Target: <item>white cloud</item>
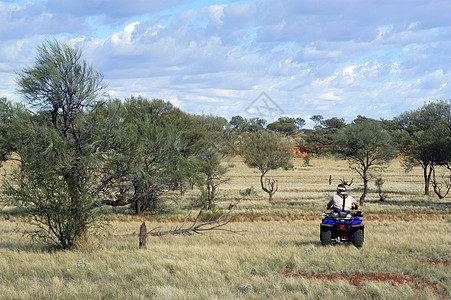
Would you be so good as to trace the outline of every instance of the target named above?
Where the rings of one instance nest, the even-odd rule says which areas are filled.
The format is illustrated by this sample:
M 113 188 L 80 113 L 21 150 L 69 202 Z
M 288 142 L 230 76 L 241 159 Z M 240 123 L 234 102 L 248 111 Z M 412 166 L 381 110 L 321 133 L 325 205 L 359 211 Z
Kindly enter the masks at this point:
M 14 96 L 14 72 L 33 62 L 36 46 L 42 38 L 58 37 L 84 49 L 85 58 L 103 73 L 111 96 L 122 98 L 137 95 L 170 100 L 190 112 L 211 113 L 227 117 L 243 113 L 249 103 L 264 90 L 288 113 L 303 115 L 321 114 L 327 117 L 338 116 L 352 120 L 357 114 L 388 118 L 429 100 L 441 98 L 449 99 L 451 62 L 449 56 L 451 38 L 450 5 L 445 1 L 413 1 L 407 4 L 403 1 L 333 1 L 326 4 L 314 0 L 298 1 L 279 1 L 265 0 L 204 4 L 187 1 L 91 1 L 48 0 L 21 5 L 0 3 L 0 79 L 0 93 Z M 102 37 L 98 33 L 100 29 L 110 32 Z

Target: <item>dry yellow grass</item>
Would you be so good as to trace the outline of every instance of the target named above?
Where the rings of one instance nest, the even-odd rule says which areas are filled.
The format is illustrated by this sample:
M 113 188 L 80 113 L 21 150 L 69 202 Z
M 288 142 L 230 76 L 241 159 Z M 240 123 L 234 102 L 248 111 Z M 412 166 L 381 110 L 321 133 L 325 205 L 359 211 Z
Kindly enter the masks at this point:
M 294 168 L 290 170 L 279 169 L 268 172 L 267 176 L 273 177 L 279 181 L 279 191 L 275 194 L 275 198 L 281 200 L 311 200 L 320 199 L 324 200 L 325 196 L 335 192 L 336 186 L 340 183 L 343 178 L 349 182 L 354 177 L 354 182 L 349 191 L 359 197 L 363 188 L 363 184 L 357 173 L 350 169 L 347 162 L 343 160 L 327 159 L 311 159 L 310 166 L 304 166 L 303 159 L 293 159 Z M 419 167 L 414 168 L 411 172 L 405 173 L 400 160 L 395 160 L 380 174 L 384 180 L 383 189 L 389 197 L 398 200 L 427 200 L 427 197 L 423 196 L 424 186 L 422 174 L 422 169 Z M 260 174 L 258 170 L 247 168 L 239 157 L 228 158 L 227 163 L 234 166 L 226 175 L 232 180 L 221 186 L 221 190 L 231 193 L 238 194 L 237 192 L 253 185 L 263 199 L 267 196 L 261 190 L 259 180 Z M 372 191 L 367 197 L 369 201 L 378 200 L 374 180 L 369 184 Z M 332 176 L 332 184 L 329 186 L 329 176 Z
M 449 198 L 426 197 L 421 194 L 423 188 L 421 168 L 406 175 L 397 160 L 384 173 L 384 190 L 390 197 L 386 203 L 378 203 L 376 193 L 371 193 L 363 210 L 367 215 L 365 222 L 365 242 L 362 250 L 346 245 L 322 247 L 319 241 L 319 218 L 314 215 L 322 212 L 329 196 L 341 178 L 355 179 L 350 191 L 358 199 L 360 182 L 344 162 L 331 159 L 313 159 L 310 167 L 302 167 L 303 160 L 295 160 L 295 169 L 288 171 L 280 170 L 270 171 L 269 176 L 279 179 L 279 192 L 275 194 L 274 203 L 268 203 L 266 195 L 259 190 L 259 174 L 248 168 L 236 157 L 224 163 L 234 165 L 227 175 L 231 180 L 221 186 L 216 210 L 221 210 L 240 198 L 240 192 L 253 185 L 258 193 L 242 200 L 235 214 L 247 217 L 227 225 L 229 229 L 244 231 L 242 235 L 216 232 L 193 236 L 148 237 L 148 250 L 138 250 L 138 237 L 113 236 L 138 232 L 141 221 L 146 220 L 148 228 L 161 226 L 165 230 L 180 224 L 160 219 L 181 219 L 196 193 L 169 202 L 173 209 L 144 219 L 123 214 L 117 216 L 106 210 L 103 220 L 112 219 L 80 251 L 48 251 L 45 247 L 33 244 L 19 232 L 29 227 L 20 217 L 4 213 L 0 226 L 0 299 L 324 299 L 445 299 L 450 297 L 451 258 L 450 206 Z M 367 279 L 356 285 L 346 278 L 363 275 L 374 276 L 386 275 L 381 280 Z M 328 182 L 330 174 L 334 178 L 331 186 Z
M 63 299 L 98 298 L 120 299 L 333 299 L 349 297 L 360 299 L 396 299 L 437 299 L 449 296 L 450 282 L 450 266 L 439 262 L 451 260 L 449 249 L 451 237 L 448 227 L 437 221 L 423 220 L 412 222 L 391 221 L 385 222 L 367 222 L 366 239 L 363 249 L 359 250 L 351 246 L 342 245 L 321 247 L 318 239 L 319 220 L 286 222 L 242 222 L 230 224 L 230 229 L 245 230 L 242 236 L 223 233 L 213 233 L 197 236 L 175 236 L 151 237 L 148 241 L 148 250 L 139 250 L 137 237 L 111 237 L 106 233 L 125 234 L 137 231 L 140 222 L 111 222 L 102 236 L 98 238 L 98 245 L 89 251 L 73 251 L 45 252 L 32 247 L 15 232 L 16 227 L 27 225 L 10 222 L 1 222 L 0 233 L 0 298 L 25 299 L 56 298 Z M 389 281 L 364 281 L 357 287 L 345 280 L 329 281 L 315 278 L 283 276 L 288 267 L 294 275 L 300 272 L 311 274 L 381 274 L 389 273 L 404 278 L 415 277 L 422 286 L 407 283 L 396 285 Z M 157 226 L 168 227 L 172 224 L 148 223 L 148 227 Z

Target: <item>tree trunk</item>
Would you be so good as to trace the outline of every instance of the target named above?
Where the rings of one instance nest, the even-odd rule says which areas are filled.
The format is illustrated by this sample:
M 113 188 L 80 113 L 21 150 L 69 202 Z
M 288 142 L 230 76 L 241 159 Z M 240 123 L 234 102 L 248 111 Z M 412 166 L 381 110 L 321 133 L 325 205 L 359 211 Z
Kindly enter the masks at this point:
M 277 180 L 271 179 L 273 180 L 268 179 L 267 182 L 266 187 L 264 183 L 263 184 L 263 179 L 264 175 L 263 173 L 260 179 L 262 188 L 269 196 L 269 201 L 271 202 L 273 198 L 272 198 L 275 193 L 278 189 L 278 185 Z
M 260 181 L 262 190 L 269 194 L 269 201 L 272 201 L 272 194 L 266 189 L 264 184 L 263 179 L 266 173 L 262 173 L 261 178 L 260 176 Z
M 144 211 L 143 210 L 143 206 L 140 199 L 136 199 L 134 205 L 136 215 L 141 216 L 142 216 Z
M 430 184 L 432 169 L 429 165 L 429 164 L 424 166 L 423 171 L 425 186 L 425 195 L 430 195 Z M 429 173 L 428 170 L 428 165 L 429 167 Z
M 214 204 L 216 193 L 216 187 L 213 183 L 211 186 L 211 190 L 209 198 L 209 209 L 213 208 L 212 207 L 213 202 Z
M 210 180 L 212 179 L 208 178 L 207 181 L 206 188 L 207 186 L 207 191 L 208 209 L 209 211 L 212 207 L 213 198 L 212 193 L 212 184 Z
M 445 190 L 447 191 L 442 193 L 442 184 L 439 184 L 436 179 L 436 174 L 435 167 L 432 163 L 430 167 L 431 168 L 433 175 L 433 182 L 432 180 L 433 187 L 435 194 L 440 198 L 438 199 L 443 199 L 447 196 L 451 189 L 451 181 L 446 183 L 446 185 Z M 451 180 L 451 175 L 450 178 Z
M 369 189 L 368 184 L 368 180 L 366 171 L 364 171 L 363 174 L 363 179 L 362 177 L 364 184 L 364 191 L 360 198 L 360 203 L 359 203 L 362 207 L 364 204 L 364 200 L 367 194 Z

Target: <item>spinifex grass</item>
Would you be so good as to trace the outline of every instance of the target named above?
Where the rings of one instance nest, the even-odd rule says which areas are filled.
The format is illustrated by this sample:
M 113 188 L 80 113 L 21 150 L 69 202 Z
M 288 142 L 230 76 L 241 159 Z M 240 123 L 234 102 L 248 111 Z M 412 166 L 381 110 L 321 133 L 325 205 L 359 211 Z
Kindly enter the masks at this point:
M 229 224 L 230 229 L 246 231 L 241 235 L 217 232 L 194 236 L 178 236 L 148 237 L 148 250 L 138 250 L 138 237 L 115 237 L 108 234 L 120 235 L 139 231 L 139 222 L 112 222 L 98 239 L 98 244 L 89 251 L 68 251 L 50 252 L 29 245 L 14 230 L 18 224 L 11 222 L 0 222 L 0 298 L 18 298 L 27 299 L 52 298 L 71 299 L 90 298 L 143 299 L 147 298 L 168 299 L 228 299 L 241 298 L 260 299 L 264 298 L 295 299 L 320 298 L 331 299 L 335 297 L 425 299 L 439 298 L 448 295 L 451 288 L 450 277 L 450 266 L 444 263 L 451 261 L 449 250 L 451 236 L 447 225 L 433 220 L 418 220 L 414 222 L 394 221 L 381 222 L 376 220 L 367 222 L 364 248 L 359 250 L 352 246 L 341 245 L 322 247 L 319 242 L 319 220 L 285 222 L 242 222 Z M 287 268 L 294 274 L 301 272 L 308 274 L 382 274 L 389 273 L 395 276 L 414 276 L 425 286 L 416 287 L 407 283 L 395 286 L 390 282 L 373 280 L 365 281 L 356 287 L 344 280 L 328 281 L 314 278 L 292 277 L 283 275 Z M 159 226 L 170 228 L 174 223 L 147 223 L 148 228 Z
M 271 204 L 259 187 L 259 174 L 245 166 L 238 157 L 225 162 L 235 166 L 226 175 L 231 180 L 221 185 L 215 210 L 225 211 L 228 205 L 242 199 L 235 213 L 237 221 L 227 225 L 227 229 L 244 230 L 242 235 L 220 232 L 211 232 L 203 235 L 148 237 L 147 250 L 138 250 L 138 236 L 119 236 L 139 231 L 140 222 L 146 221 L 148 229 L 161 226 L 163 230 L 180 225 L 198 192 L 194 191 L 182 197 L 174 193 L 167 197 L 167 207 L 143 218 L 130 215 L 126 209 L 103 209 L 100 219 L 111 225 L 103 227 L 96 238 L 86 244 L 83 251 L 50 251 L 46 247 L 33 244 L 19 232 L 28 227 L 12 208 L 2 212 L 0 227 L 0 299 L 83 299 L 87 298 L 132 299 L 337 299 L 345 298 L 368 299 L 429 299 L 450 297 L 450 257 L 451 234 L 449 227 L 451 208 L 449 197 L 439 201 L 435 196 L 422 196 L 423 186 L 421 169 L 417 168 L 405 175 L 399 161 L 395 161 L 383 174 L 384 182 L 382 189 L 388 196 L 387 202 L 379 202 L 375 190 L 369 194 L 364 208 L 365 242 L 362 250 L 346 245 L 322 247 L 319 242 L 319 228 L 320 218 L 315 215 L 324 211 L 326 202 L 342 178 L 349 180 L 354 177 L 354 182 L 349 191 L 357 200 L 361 192 L 361 181 L 348 168 L 346 162 L 329 159 L 311 159 L 311 167 L 304 167 L 301 160 L 294 161 L 294 170 L 271 170 L 268 175 L 279 180 L 279 190 Z M 344 278 L 332 281 L 327 278 L 341 274 L 343 278 L 364 274 L 366 279 L 383 274 L 387 278 L 404 278 L 406 282 L 401 283 L 391 280 L 365 280 L 356 287 Z M 251 186 L 255 187 L 249 196 L 243 196 L 242 192 Z M 329 186 L 330 174 L 333 182 Z

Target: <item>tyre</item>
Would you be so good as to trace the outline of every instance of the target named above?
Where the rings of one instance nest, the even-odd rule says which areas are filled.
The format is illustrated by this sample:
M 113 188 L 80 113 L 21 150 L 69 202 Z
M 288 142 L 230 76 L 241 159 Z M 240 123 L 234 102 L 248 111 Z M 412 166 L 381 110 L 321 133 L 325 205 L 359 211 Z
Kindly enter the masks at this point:
M 352 241 L 355 247 L 359 248 L 363 246 L 364 238 L 364 233 L 363 229 L 356 229 L 358 230 L 354 231 L 353 237 L 353 241 Z
M 332 241 L 332 232 L 330 228 L 325 228 L 321 227 L 320 238 L 322 245 L 330 245 Z

